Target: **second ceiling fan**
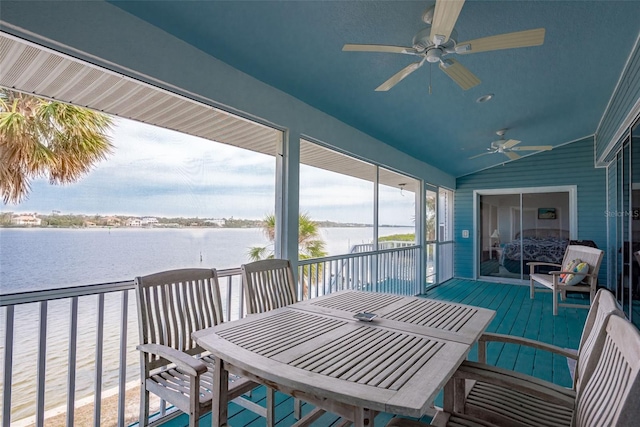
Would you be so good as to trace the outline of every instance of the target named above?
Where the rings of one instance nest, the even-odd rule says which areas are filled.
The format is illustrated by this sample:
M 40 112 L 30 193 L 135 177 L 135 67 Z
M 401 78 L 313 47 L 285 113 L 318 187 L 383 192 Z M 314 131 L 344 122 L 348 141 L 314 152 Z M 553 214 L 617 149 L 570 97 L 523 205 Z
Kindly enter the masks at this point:
M 501 138 L 499 140 L 493 141 L 487 151 L 478 155 L 470 157 L 469 159 L 474 159 L 488 154 L 501 153 L 507 156 L 509 159 L 514 160 L 521 158 L 521 156 L 515 152 L 518 151 L 545 151 L 552 150 L 553 146 L 548 145 L 542 146 L 525 146 L 515 147 L 522 141 L 511 139 L 507 140 L 503 139 L 507 129 L 501 129 L 495 133 Z
M 479 78 L 468 69 L 449 55 L 457 54 L 461 55 L 489 51 L 542 45 L 544 43 L 545 29 L 541 28 L 486 37 L 458 43 L 454 27 L 465 1 L 461 0 L 436 0 L 435 6 L 430 7 L 423 13 L 422 20 L 430 26 L 414 35 L 412 47 L 363 44 L 344 44 L 342 51 L 351 51 L 394 53 L 412 55 L 420 57 L 419 61 L 408 65 L 379 86 L 375 91 L 387 91 L 422 66 L 425 62 L 438 63 L 440 69 L 465 91 L 481 83 Z

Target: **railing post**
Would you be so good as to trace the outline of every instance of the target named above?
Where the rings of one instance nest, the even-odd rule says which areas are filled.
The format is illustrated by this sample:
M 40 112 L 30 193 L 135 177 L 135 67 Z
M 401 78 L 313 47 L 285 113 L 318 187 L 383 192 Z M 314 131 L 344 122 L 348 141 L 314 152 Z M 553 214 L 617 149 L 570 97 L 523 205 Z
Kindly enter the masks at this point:
M 96 354 L 94 400 L 94 425 L 98 427 L 101 423 L 100 421 L 101 415 L 101 402 L 102 382 L 103 348 L 104 326 L 104 294 L 102 293 L 98 295 L 98 307 L 96 331 Z
M 66 425 L 69 426 L 74 426 L 75 391 L 76 369 L 77 342 L 78 312 L 78 297 L 72 297 L 70 304 L 70 312 L 69 345 L 67 384 L 67 402 Z
M 125 427 L 125 406 L 126 389 L 127 347 L 128 325 L 128 295 L 129 291 L 123 291 L 122 295 L 121 314 L 120 337 L 120 355 L 118 401 L 118 418 L 117 425 L 120 427 Z
M 4 363 L 3 394 L 3 409 L 2 414 L 3 418 L 3 427 L 9 427 L 11 422 L 11 399 L 12 377 L 13 345 L 14 319 L 14 306 L 6 306 L 5 333 Z
M 36 426 L 44 425 L 45 392 L 46 366 L 46 347 L 47 325 L 47 301 L 40 301 L 40 319 L 39 336 L 38 353 L 37 376 L 36 412 Z

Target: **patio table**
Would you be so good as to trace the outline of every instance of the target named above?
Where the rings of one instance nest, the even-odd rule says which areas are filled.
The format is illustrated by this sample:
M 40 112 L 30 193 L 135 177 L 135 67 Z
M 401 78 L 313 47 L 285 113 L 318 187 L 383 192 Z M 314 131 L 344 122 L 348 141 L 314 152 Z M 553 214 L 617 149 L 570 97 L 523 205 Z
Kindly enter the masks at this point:
M 357 291 L 341 291 L 219 325 L 194 333 L 193 337 L 202 346 L 210 351 L 218 363 L 214 380 L 213 425 L 224 426 L 227 421 L 226 380 L 229 372 L 243 376 L 305 401 L 352 421 L 356 427 L 373 426 L 373 418 L 378 411 L 416 417 L 424 415 L 438 393 L 468 354 L 473 345 L 495 315 L 494 310 L 416 297 Z M 369 322 L 356 320 L 353 315 L 360 312 L 376 313 L 377 317 Z M 305 425 L 309 420 L 304 419 L 293 425 Z

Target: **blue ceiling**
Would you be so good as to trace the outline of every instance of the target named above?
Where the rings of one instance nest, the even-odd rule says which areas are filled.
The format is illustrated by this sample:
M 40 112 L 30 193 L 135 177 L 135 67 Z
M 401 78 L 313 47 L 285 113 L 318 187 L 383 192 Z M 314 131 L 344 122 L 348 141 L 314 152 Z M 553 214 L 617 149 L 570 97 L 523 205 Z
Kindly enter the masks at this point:
M 115 5 L 242 71 L 303 101 L 376 138 L 455 176 L 460 176 L 508 161 L 507 157 L 499 153 L 473 159 L 469 157 L 485 152 L 500 128 L 509 128 L 506 137 L 521 140 L 523 145 L 560 145 L 594 134 L 640 31 L 640 1 L 479 1 L 467 0 L 455 26 L 459 41 L 542 27 L 546 29 L 545 42 L 540 46 L 478 53 L 455 57 L 483 82 L 465 92 L 434 65 L 431 70 L 432 94 L 428 92 L 430 69 L 428 63 L 387 92 L 374 92 L 375 88 L 408 64 L 417 61 L 415 56 L 385 53 L 343 52 L 341 47 L 346 43 L 411 46 L 413 35 L 426 26 L 421 20 L 422 13 L 434 1 L 113 1 Z M 494 99 L 486 103 L 476 103 L 477 97 L 493 92 Z

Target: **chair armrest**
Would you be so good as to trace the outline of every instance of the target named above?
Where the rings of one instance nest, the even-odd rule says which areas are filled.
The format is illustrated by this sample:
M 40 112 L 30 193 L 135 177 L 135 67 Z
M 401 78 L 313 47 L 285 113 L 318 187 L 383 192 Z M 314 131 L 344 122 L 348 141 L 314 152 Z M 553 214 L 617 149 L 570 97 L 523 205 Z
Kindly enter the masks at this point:
M 485 333 L 478 339 L 478 345 L 486 345 L 486 342 L 499 342 L 523 345 L 537 349 L 543 350 L 577 360 L 577 355 L 574 350 L 562 348 L 557 346 L 539 341 L 521 337 L 503 334 L 489 333 Z
M 549 266 L 561 268 L 562 266 L 558 264 L 545 262 L 529 262 L 525 265 L 536 267 L 534 266 Z
M 136 347 L 140 351 L 156 355 L 168 360 L 176 365 L 180 369 L 189 375 L 194 376 L 199 376 L 207 372 L 207 367 L 204 363 L 189 355 L 167 346 L 156 344 L 143 344 Z
M 543 266 L 547 266 L 551 267 L 562 268 L 562 266 L 554 263 L 533 261 L 535 262 L 528 262 L 527 264 L 530 268 L 530 272 L 535 274 L 536 272 L 536 267 Z
M 475 362 L 464 361 L 454 374 L 453 378 L 459 379 L 479 381 L 503 387 L 509 390 L 519 391 L 536 397 L 551 403 L 561 405 L 572 409 L 574 408 L 576 395 L 575 391 L 534 377 L 509 370 Z
M 580 273 L 573 271 L 551 271 L 547 274 L 553 275 L 568 274 L 575 274 L 587 277 L 596 277 L 598 276 L 592 273 Z

